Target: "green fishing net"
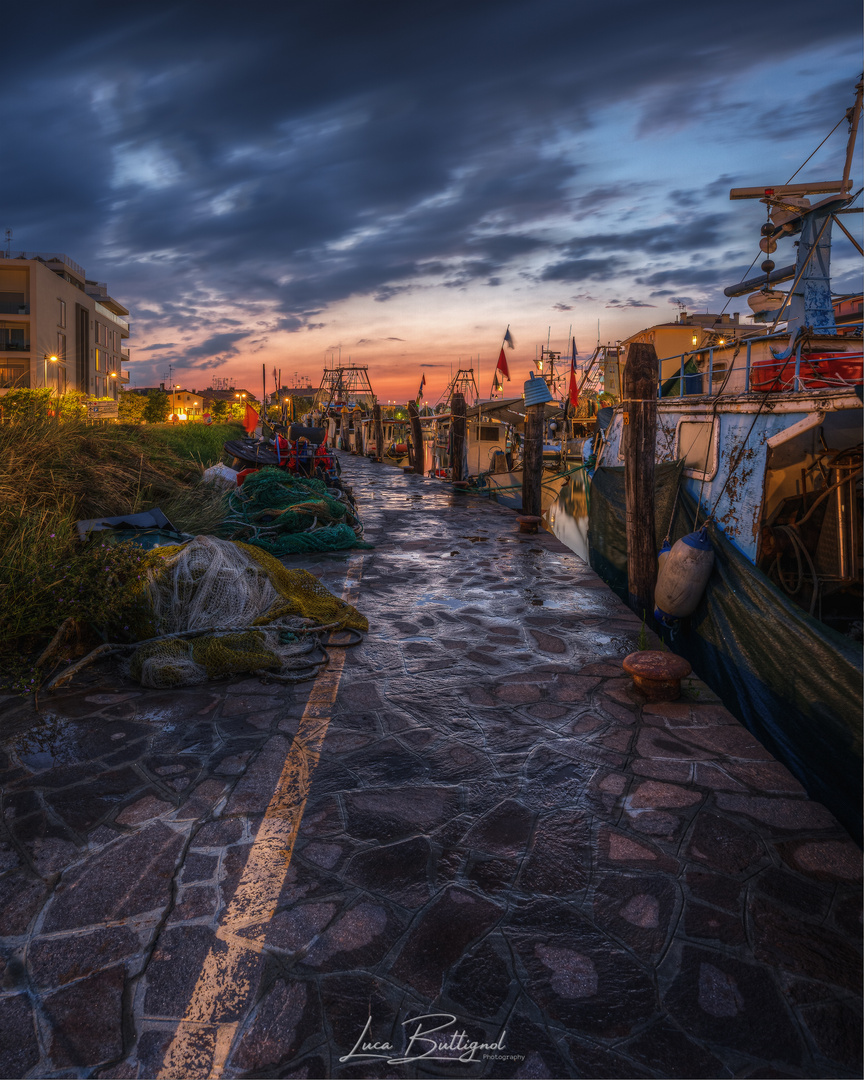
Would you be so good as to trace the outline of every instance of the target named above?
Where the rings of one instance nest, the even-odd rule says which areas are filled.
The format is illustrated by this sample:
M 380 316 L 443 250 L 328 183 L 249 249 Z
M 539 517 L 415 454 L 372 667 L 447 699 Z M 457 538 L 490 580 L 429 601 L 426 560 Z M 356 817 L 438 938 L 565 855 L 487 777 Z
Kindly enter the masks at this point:
M 366 548 L 371 546 L 362 540 L 362 527 L 349 493 L 342 487 L 329 487 L 320 479 L 295 476 L 282 469 L 266 467 L 246 476 L 243 485 L 229 496 L 229 514 L 223 525 L 222 534 L 280 556 L 302 552 L 344 550 L 357 547 Z

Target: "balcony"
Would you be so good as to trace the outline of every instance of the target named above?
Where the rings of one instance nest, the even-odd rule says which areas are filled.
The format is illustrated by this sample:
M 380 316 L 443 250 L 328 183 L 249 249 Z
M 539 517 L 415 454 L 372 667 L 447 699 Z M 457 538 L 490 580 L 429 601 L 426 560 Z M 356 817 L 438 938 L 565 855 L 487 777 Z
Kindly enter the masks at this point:
M 121 349 L 121 360 L 127 363 L 131 362 L 130 351 Z
M 95 304 L 96 311 L 103 317 L 112 321 L 125 331 L 128 336 L 129 330 L 129 323 L 112 312 L 106 307 L 97 301 Z
M 120 383 L 128 383 L 130 380 L 130 371 L 126 369 L 120 368 Z
M 30 315 L 30 307 L 28 303 L 4 302 L 0 304 L 0 314 L 5 315 L 11 314 Z
M 22 339 L 7 340 L 0 332 L 0 352 L 30 352 L 30 341 Z

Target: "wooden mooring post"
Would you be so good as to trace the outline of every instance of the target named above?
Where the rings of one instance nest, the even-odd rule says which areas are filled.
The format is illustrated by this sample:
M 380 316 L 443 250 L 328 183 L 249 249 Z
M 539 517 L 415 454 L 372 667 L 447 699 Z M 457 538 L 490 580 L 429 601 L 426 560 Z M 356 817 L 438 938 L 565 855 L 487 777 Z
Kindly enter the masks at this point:
M 451 453 L 451 478 L 453 482 L 460 482 L 466 480 L 466 437 L 467 417 L 466 404 L 464 394 L 456 391 L 452 396 L 451 404 L 452 424 Z
M 411 430 L 410 449 L 410 459 L 414 474 L 424 475 L 424 455 L 422 433 L 417 405 L 414 401 L 408 401 L 408 411 Z
M 529 405 L 526 409 L 523 452 L 522 517 L 541 519 L 543 459 L 543 447 L 545 424 L 545 403 Z M 537 532 L 536 525 L 531 531 Z
M 384 438 L 381 406 L 376 402 L 373 408 L 374 446 L 374 454 L 375 460 L 379 462 L 383 460 L 384 452 Z
M 625 482 L 628 589 L 628 604 L 637 616 L 649 620 L 654 608 L 653 595 L 657 572 L 655 533 L 654 484 L 658 370 L 658 359 L 654 346 L 646 343 L 634 343 L 629 346 L 623 381 L 623 443 Z

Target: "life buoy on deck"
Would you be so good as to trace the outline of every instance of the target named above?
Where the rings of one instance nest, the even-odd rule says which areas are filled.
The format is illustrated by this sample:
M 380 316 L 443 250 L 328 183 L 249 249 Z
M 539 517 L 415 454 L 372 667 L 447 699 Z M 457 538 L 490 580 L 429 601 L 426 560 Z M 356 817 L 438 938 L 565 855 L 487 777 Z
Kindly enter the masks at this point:
M 655 590 L 655 618 L 667 626 L 693 613 L 701 600 L 716 557 L 713 548 L 707 537 L 707 531 L 705 527 L 679 539 L 667 554 L 661 549 L 661 563 Z

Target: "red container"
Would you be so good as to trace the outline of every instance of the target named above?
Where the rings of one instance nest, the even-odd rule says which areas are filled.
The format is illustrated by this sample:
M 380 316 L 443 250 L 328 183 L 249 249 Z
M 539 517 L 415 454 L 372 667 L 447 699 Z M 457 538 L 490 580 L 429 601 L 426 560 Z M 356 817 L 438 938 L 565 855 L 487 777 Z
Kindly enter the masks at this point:
M 802 390 L 840 388 L 862 383 L 862 353 L 802 353 L 799 374 L 799 385 Z M 759 360 L 754 363 L 751 370 L 751 389 L 764 392 L 779 392 L 794 389 L 795 358 L 791 357 L 787 360 Z
M 237 473 L 236 482 L 238 486 L 242 486 L 245 479 L 248 475 L 260 471 L 256 468 L 249 468 L 242 470 Z

